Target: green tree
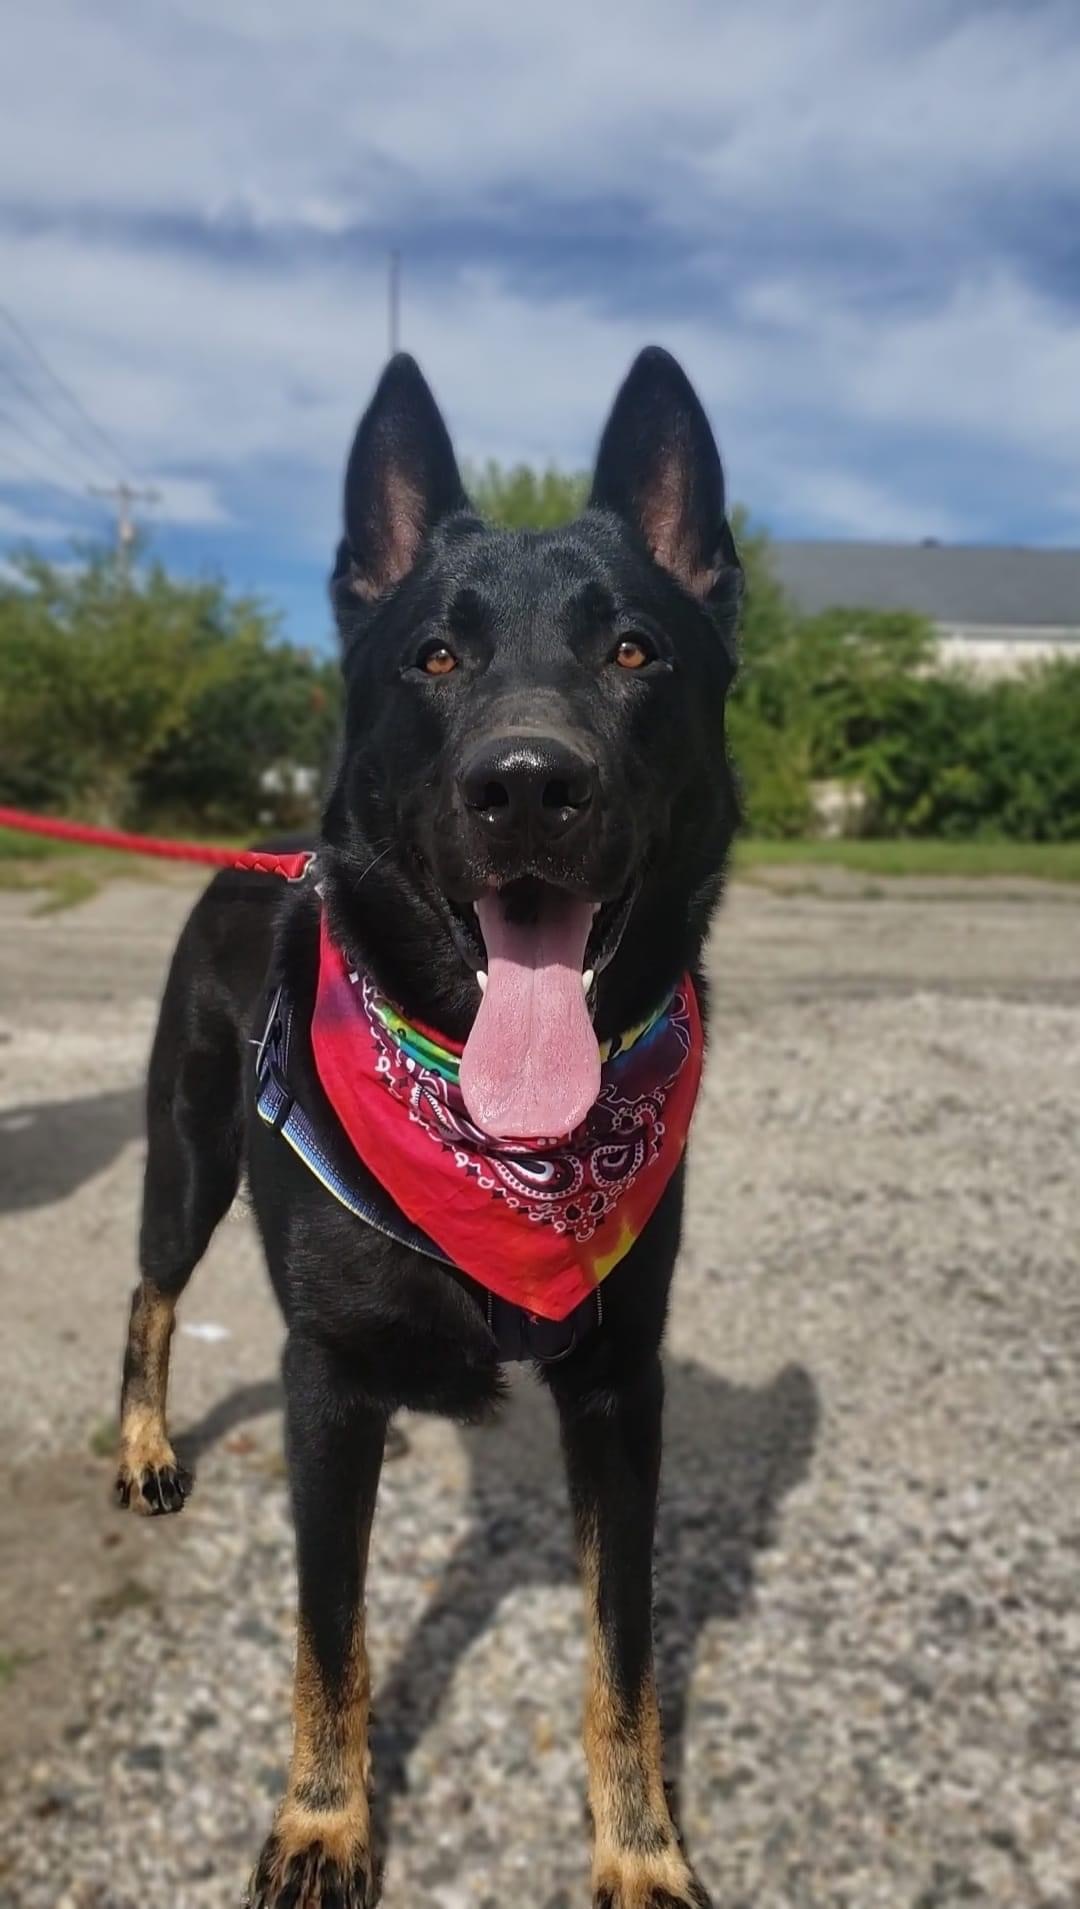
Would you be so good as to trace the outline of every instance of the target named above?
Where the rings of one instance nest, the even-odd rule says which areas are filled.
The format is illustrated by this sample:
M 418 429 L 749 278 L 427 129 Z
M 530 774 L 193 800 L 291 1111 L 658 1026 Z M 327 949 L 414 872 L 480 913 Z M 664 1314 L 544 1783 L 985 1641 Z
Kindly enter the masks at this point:
M 468 468 L 465 477 L 466 488 L 479 513 L 491 523 L 503 528 L 544 530 L 556 528 L 580 514 L 587 501 L 590 480 L 586 474 L 561 472 L 551 465 L 541 472 L 523 464 L 507 468 L 490 459 L 485 465 Z
M 155 563 L 132 578 L 108 556 L 94 553 L 78 564 L 61 566 L 29 553 L 16 559 L 14 576 L 0 584 L 0 799 L 35 807 L 61 809 L 113 824 L 145 823 L 163 812 L 248 828 L 258 817 L 260 772 L 282 758 L 319 768 L 327 755 L 336 719 L 337 670 L 280 641 L 274 616 L 254 599 L 231 595 L 219 581 L 180 582 Z

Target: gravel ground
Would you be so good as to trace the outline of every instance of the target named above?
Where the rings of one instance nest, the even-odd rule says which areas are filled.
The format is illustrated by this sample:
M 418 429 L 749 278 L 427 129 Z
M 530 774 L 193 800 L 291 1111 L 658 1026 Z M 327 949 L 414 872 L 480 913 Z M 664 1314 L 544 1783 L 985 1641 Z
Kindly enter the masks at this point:
M 719 1909 L 953 1909 L 1076 1909 L 1080 1902 L 1080 1444 L 1079 900 L 1055 890 L 798 881 L 770 872 L 767 886 L 734 888 L 714 943 L 715 1019 L 707 1091 L 693 1146 L 691 1217 L 669 1340 L 669 1421 L 657 1585 L 665 1707 L 688 1840 Z M 0 896 L 0 1449 L 10 1486 L 0 1501 L 0 1904 L 5 1909 L 234 1909 L 285 1775 L 293 1591 L 275 1370 L 280 1335 L 246 1214 L 233 1215 L 187 1294 L 175 1361 L 173 1424 L 199 1462 L 199 1488 L 182 1518 L 146 1524 L 111 1513 L 104 1457 L 130 1283 L 140 1158 L 139 1079 L 168 947 L 192 891 L 175 880 L 114 886 L 78 912 L 36 919 L 25 896 Z M 495 1428 L 470 1435 L 411 1418 L 384 1473 L 370 1585 L 379 1813 L 388 1837 L 385 1908 L 492 1909 L 512 1902 L 567 1909 L 588 1900 L 578 1723 L 584 1647 L 553 1428 L 542 1397 L 526 1377 Z

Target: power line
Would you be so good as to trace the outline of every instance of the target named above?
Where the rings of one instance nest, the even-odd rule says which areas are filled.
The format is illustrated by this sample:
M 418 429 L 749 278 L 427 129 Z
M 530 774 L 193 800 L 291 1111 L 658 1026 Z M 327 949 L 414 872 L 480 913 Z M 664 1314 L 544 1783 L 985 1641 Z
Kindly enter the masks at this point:
M 7 445 L 0 445 L 0 458 L 7 462 L 37 485 L 59 490 L 66 496 L 77 499 L 77 493 L 55 478 L 37 470 Z
M 55 446 L 45 443 L 25 426 L 25 422 L 5 407 L 0 406 L 0 420 L 41 454 L 51 460 L 55 460 L 80 491 L 86 488 L 86 477 L 71 465 L 58 452 Z M 56 478 L 51 476 L 44 481 L 57 482 Z M 66 484 L 60 484 L 61 489 L 69 488 Z
M 116 464 L 130 475 L 133 468 L 113 438 L 98 424 L 69 385 L 57 373 L 21 323 L 7 307 L 0 304 L 0 317 L 72 411 L 79 422 L 79 436 L 74 433 L 70 421 L 51 408 L 10 360 L 0 360 L 0 373 L 65 441 L 65 451 L 72 450 L 97 473 L 102 457 L 97 445 L 103 446 L 110 466 Z M 74 475 L 80 491 L 108 502 L 116 508 L 117 559 L 126 570 L 137 533 L 131 507 L 137 503 L 152 504 L 160 500 L 160 492 L 122 477 L 112 484 L 86 483 L 80 473 Z M 0 406 L 0 418 L 48 459 L 58 458 L 55 446 L 45 444 L 28 429 L 21 418 Z M 27 462 L 0 446 L 0 454 L 6 455 L 28 472 Z M 51 475 L 46 481 L 55 484 L 68 495 L 77 496 Z M 92 451 L 87 449 L 87 431 L 97 441 Z M 73 469 L 65 457 L 59 460 L 67 474 Z M 43 481 L 37 472 L 29 472 L 36 482 Z
M 14 479 L 0 480 L 20 484 L 27 480 L 40 489 L 52 490 L 82 507 L 85 502 L 85 492 L 77 491 L 54 476 L 35 468 L 8 445 L 1 445 L 0 458 L 22 476 Z
M 55 388 L 68 403 L 106 451 L 109 461 L 118 463 L 121 469 L 126 471 L 129 478 L 134 476 L 131 464 L 115 441 L 92 416 L 72 388 L 58 374 L 21 323 L 6 306 L 0 304 L 0 316 L 37 363 Z M 94 451 L 95 458 L 100 457 L 100 451 Z
M 83 461 L 84 468 L 96 475 L 102 468 L 96 454 L 92 459 L 82 444 L 76 439 L 62 422 L 58 422 L 17 368 L 5 360 L 0 360 L 0 378 L 4 378 L 14 393 L 30 407 L 32 416 L 41 418 L 56 437 L 63 454 L 68 457 L 73 454 Z M 32 437 L 26 426 L 9 411 L 7 415 L 10 423 L 25 436 Z M 50 455 L 57 454 L 54 445 L 40 445 Z M 86 482 L 85 474 L 79 481 Z

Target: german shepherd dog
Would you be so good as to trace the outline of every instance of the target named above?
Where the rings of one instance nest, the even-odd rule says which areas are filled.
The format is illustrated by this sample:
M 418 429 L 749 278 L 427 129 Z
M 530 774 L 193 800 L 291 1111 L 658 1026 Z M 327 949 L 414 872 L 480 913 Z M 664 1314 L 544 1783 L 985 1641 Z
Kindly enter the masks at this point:
M 642 1023 L 689 971 L 701 999 L 700 961 L 737 815 L 723 731 L 742 578 L 725 508 L 722 468 L 707 418 L 681 369 L 663 350 L 647 349 L 629 371 L 602 436 L 588 507 L 568 528 L 542 534 L 491 529 L 470 508 L 440 412 L 412 359 L 392 359 L 359 426 L 346 469 L 343 536 L 332 580 L 347 692 L 343 738 L 311 879 L 289 887 L 256 873 L 222 873 L 195 906 L 173 957 L 151 1059 L 139 1284 L 133 1298 L 122 1388 L 119 1499 L 144 1515 L 180 1511 L 190 1484 L 169 1443 L 165 1414 L 169 1346 L 177 1301 L 246 1171 L 271 1278 L 288 1327 L 282 1374 L 299 1581 L 293 1748 L 288 1787 L 250 1885 L 252 1909 L 369 1909 L 378 1896 L 369 1799 L 369 1676 L 363 1616 L 368 1542 L 389 1419 L 401 1407 L 474 1422 L 498 1406 L 504 1351 L 477 1282 L 350 1212 L 257 1112 L 256 1052 L 274 987 L 286 986 L 301 1024 L 313 1011 L 323 918 L 337 945 L 411 1021 L 467 1044 L 501 942 L 513 941 L 503 1006 L 489 1009 L 479 1096 L 519 1098 L 517 1133 L 569 1132 L 598 1044 Z M 670 1909 L 709 1901 L 687 1860 L 665 1793 L 652 1641 L 652 1558 L 661 1449 L 661 1341 L 681 1226 L 682 1168 L 677 1166 L 638 1239 L 602 1284 L 602 1315 L 557 1358 L 535 1360 L 558 1414 L 592 1641 L 585 1718 L 595 1909 Z M 302 1100 L 361 1185 L 366 1174 L 338 1128 L 301 1039 L 293 1060 Z M 570 1012 L 563 966 L 529 955 L 529 938 L 573 946 L 583 985 Z

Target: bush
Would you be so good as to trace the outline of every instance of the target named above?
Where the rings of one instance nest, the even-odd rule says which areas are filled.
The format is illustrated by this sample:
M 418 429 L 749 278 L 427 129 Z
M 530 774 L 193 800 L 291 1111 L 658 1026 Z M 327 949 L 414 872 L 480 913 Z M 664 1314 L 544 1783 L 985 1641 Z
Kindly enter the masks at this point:
M 1080 665 L 1062 661 L 1036 668 L 1017 678 L 985 684 L 957 676 L 933 678 L 914 684 L 906 707 L 879 740 L 870 778 L 882 833 L 952 837 L 995 836 L 1032 841 L 1080 840 Z
M 934 670 L 935 636 L 929 623 L 911 614 L 839 609 L 801 619 L 781 595 L 769 573 L 767 544 L 742 530 L 741 543 L 748 574 L 741 668 L 728 719 L 732 751 L 744 785 L 747 828 L 762 836 L 795 836 L 813 828 L 811 782 L 822 778 L 852 780 L 865 789 L 873 831 L 884 836 L 997 837 L 1034 841 L 1080 840 L 1080 664 L 1059 661 L 995 682 Z
M 272 801 L 261 788 L 262 771 L 284 762 L 322 771 L 336 726 L 339 677 L 336 663 L 320 662 L 278 639 L 274 617 L 253 600 L 230 596 L 219 582 L 180 583 L 155 564 L 134 581 L 111 559 L 99 555 L 72 569 L 28 555 L 16 561 L 16 578 L 0 585 L 0 801 L 42 810 L 59 810 L 115 825 L 144 825 L 179 819 L 216 828 L 249 829 Z M 315 806 L 309 799 L 305 815 L 275 815 L 274 820 L 312 820 Z

